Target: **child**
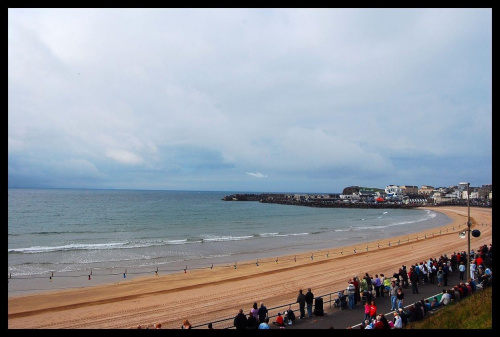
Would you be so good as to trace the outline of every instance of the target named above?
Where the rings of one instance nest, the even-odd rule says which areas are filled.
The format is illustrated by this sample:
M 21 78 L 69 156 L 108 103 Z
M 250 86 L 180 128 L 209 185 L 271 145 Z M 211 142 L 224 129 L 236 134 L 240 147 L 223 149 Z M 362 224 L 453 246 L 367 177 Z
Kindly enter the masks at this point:
M 366 320 L 370 321 L 370 304 L 367 300 L 365 303 L 364 320 L 365 322 Z

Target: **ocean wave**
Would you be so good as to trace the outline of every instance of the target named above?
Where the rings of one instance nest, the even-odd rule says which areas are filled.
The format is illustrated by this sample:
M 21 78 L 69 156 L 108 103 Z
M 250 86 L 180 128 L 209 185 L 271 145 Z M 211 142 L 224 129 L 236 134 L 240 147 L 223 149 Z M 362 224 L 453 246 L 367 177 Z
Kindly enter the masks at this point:
M 425 216 L 419 219 L 410 220 L 406 221 L 399 221 L 391 223 L 381 224 L 374 224 L 366 226 L 352 226 L 345 228 L 335 229 L 334 232 L 338 232 L 355 231 L 364 230 L 383 229 L 398 226 L 404 225 L 415 224 L 422 222 L 427 221 L 436 217 L 436 213 L 430 210 L 426 210 Z M 386 213 L 388 212 L 383 212 Z M 382 217 L 377 217 L 380 218 Z
M 221 236 L 209 237 L 203 238 L 203 242 L 214 242 L 233 241 L 238 241 L 251 239 L 255 236 L 251 235 L 247 235 L 245 236 Z
M 258 235 L 261 237 L 281 237 L 296 236 L 300 236 L 307 235 L 310 233 L 262 233 Z
M 71 244 L 59 246 L 50 246 L 46 247 L 40 246 L 36 246 L 24 248 L 20 248 L 8 249 L 8 253 L 41 253 L 57 251 L 79 250 L 100 249 L 109 249 L 114 248 L 125 245 L 127 243 L 104 243 L 102 244 Z
M 22 248 L 16 248 L 8 249 L 8 253 L 18 253 L 27 254 L 46 253 L 60 251 L 96 250 L 128 249 L 143 248 L 151 247 L 155 246 L 176 245 L 199 243 L 203 240 L 190 240 L 186 239 L 166 240 L 161 240 L 155 239 L 153 240 L 147 240 L 129 241 L 119 242 L 99 243 L 77 244 L 70 244 L 58 246 L 37 246 Z
M 262 233 L 258 235 L 261 237 L 273 237 L 279 234 L 278 232 L 274 233 Z
M 248 240 L 258 238 L 300 236 L 308 235 L 311 234 L 307 232 L 299 233 L 282 233 L 275 232 L 271 233 L 263 233 L 256 235 L 228 236 L 202 236 L 202 238 L 178 239 L 165 240 L 163 239 L 140 239 L 133 241 L 114 242 L 102 243 L 71 244 L 56 246 L 36 246 L 20 248 L 14 248 L 8 249 L 8 254 L 36 254 L 62 251 L 101 250 L 128 249 L 146 248 L 150 247 L 161 246 L 178 245 L 215 242 L 224 242 Z M 316 232 L 318 235 L 320 232 Z

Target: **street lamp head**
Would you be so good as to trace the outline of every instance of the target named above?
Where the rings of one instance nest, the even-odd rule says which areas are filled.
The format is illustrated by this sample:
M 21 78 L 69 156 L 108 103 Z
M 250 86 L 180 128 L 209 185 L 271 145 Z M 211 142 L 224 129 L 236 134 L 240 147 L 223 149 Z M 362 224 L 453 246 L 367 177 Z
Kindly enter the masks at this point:
M 467 186 L 471 184 L 468 182 L 460 182 L 459 185 L 467 185 Z

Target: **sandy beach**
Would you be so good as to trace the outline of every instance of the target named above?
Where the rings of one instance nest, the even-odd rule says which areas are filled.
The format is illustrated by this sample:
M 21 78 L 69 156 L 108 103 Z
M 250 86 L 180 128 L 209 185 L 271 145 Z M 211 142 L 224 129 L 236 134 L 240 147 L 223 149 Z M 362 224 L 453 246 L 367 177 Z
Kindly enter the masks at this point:
M 193 326 L 235 316 L 241 307 L 247 314 L 253 303 L 262 301 L 268 308 L 294 302 L 300 289 L 312 288 L 313 293 L 317 296 L 345 289 L 348 279 L 354 275 L 379 274 L 392 275 L 403 264 L 408 265 L 455 252 L 467 250 L 467 240 L 459 237 L 458 233 L 464 230 L 467 219 L 467 207 L 438 207 L 431 210 L 444 213 L 452 219 L 453 223 L 418 233 L 332 249 L 279 257 L 277 262 L 273 259 L 261 260 L 258 267 L 250 256 L 247 262 L 232 266 L 216 266 L 212 269 L 194 270 L 175 274 L 143 277 L 97 286 L 12 297 L 8 297 L 8 329 L 45 329 L 73 328 L 96 329 L 135 328 L 139 325 L 150 326 L 160 321 L 163 328 L 180 328 L 183 320 L 188 318 Z M 480 238 L 471 238 L 471 249 L 477 250 L 482 244 L 492 244 L 492 209 L 471 207 L 470 211 L 472 228 L 481 230 Z M 213 325 L 217 328 L 232 325 L 232 321 Z

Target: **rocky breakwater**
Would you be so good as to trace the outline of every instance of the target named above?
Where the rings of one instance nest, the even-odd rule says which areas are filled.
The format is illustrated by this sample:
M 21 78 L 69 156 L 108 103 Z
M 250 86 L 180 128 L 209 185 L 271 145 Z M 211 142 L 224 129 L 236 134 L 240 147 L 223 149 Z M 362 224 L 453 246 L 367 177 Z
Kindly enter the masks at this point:
M 336 208 L 378 208 L 376 209 L 392 208 L 409 209 L 423 206 L 421 204 L 407 204 L 399 202 L 345 202 L 344 200 L 337 198 L 314 199 L 302 198 L 294 198 L 293 196 L 284 194 L 233 194 L 224 197 L 222 200 L 227 201 L 257 201 L 263 203 L 269 203 L 300 206 Z

